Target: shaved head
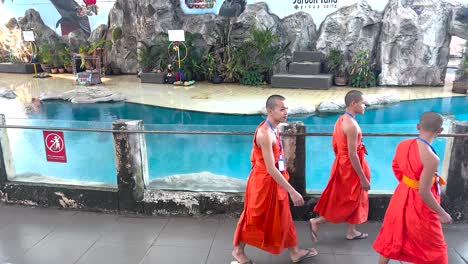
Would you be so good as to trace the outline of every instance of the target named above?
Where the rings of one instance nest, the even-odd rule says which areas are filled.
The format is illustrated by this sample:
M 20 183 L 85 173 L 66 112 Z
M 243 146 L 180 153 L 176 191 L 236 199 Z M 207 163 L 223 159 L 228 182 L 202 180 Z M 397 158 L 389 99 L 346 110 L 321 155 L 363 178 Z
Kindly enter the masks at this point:
M 266 108 L 267 110 L 271 109 L 274 110 L 277 104 L 277 101 L 284 101 L 285 99 L 286 98 L 280 95 L 272 95 L 267 99 L 266 104 Z
M 420 127 L 420 129 L 425 131 L 430 132 L 436 133 L 441 128 L 443 123 L 443 119 L 441 115 L 435 112 L 426 112 L 421 115 L 419 123 Z
M 352 102 L 359 102 L 363 97 L 363 93 L 359 91 L 355 90 L 352 90 L 348 92 L 345 97 L 345 104 L 347 107 L 351 105 Z

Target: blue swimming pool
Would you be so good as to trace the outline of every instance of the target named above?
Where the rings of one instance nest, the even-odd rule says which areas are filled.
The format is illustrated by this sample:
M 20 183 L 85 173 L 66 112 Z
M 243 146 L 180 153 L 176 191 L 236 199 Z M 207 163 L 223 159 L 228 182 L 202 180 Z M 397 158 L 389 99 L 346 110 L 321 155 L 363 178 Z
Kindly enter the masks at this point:
M 146 134 L 146 141 L 148 157 L 149 179 L 153 188 L 173 188 L 195 190 L 213 190 L 236 191 L 241 190 L 250 169 L 249 158 L 252 136 L 200 135 L 162 135 Z M 44 102 L 40 112 L 30 116 L 26 119 L 8 119 L 7 124 L 40 125 L 67 127 L 110 128 L 113 120 L 120 119 L 140 119 L 144 121 L 146 130 L 244 131 L 252 132 L 263 119 L 262 115 L 240 115 L 212 114 L 178 110 L 128 103 L 82 104 L 72 104 L 59 101 Z M 12 155 L 16 175 L 34 181 L 41 178 L 58 177 L 68 181 L 103 183 L 116 185 L 112 138 L 109 133 L 65 132 L 68 163 L 46 163 L 41 131 L 13 129 L 8 129 Z M 468 120 L 468 97 L 419 100 L 403 102 L 382 108 L 368 110 L 364 115 L 357 118 L 364 132 L 387 133 L 417 133 L 415 125 L 421 112 L 430 110 L 442 113 L 449 119 Z M 368 160 L 370 164 L 372 176 L 371 182 L 373 190 L 392 190 L 397 185 L 390 167 L 395 145 L 404 138 L 367 137 L 363 139 L 369 150 Z M 306 167 L 307 187 L 309 191 L 321 190 L 326 186 L 333 157 L 330 137 L 308 137 L 306 143 Z M 302 121 L 306 124 L 308 132 L 331 132 L 338 114 L 302 116 L 290 117 L 288 121 Z M 445 140 L 441 138 L 434 143 L 436 149 L 442 158 L 445 146 Z

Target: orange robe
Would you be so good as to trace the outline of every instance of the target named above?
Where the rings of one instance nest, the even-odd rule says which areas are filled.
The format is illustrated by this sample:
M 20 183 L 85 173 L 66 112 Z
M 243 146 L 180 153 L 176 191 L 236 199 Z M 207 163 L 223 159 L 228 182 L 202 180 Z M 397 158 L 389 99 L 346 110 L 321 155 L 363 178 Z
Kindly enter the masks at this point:
M 358 175 L 353 168 L 348 153 L 347 138 L 343 130 L 343 125 L 344 115 L 339 118 L 335 124 L 332 143 L 335 155 L 335 159 L 332 167 L 329 181 L 314 209 L 317 213 L 328 221 L 334 223 L 339 223 L 346 222 L 352 224 L 360 224 L 368 220 L 368 192 L 362 190 L 360 180 Z M 357 142 L 357 154 L 365 175 L 370 182 L 370 170 L 365 157 L 366 150 L 362 142 L 362 134 L 359 132 Z
M 279 254 L 286 248 L 297 246 L 297 241 L 296 230 L 291 215 L 289 203 L 289 199 L 287 191 L 276 182 L 268 173 L 262 154 L 261 148 L 256 144 L 255 140 L 258 129 L 258 126 L 253 141 L 253 147 L 251 155 L 252 169 L 247 182 L 244 201 L 244 209 L 240 217 L 234 236 L 233 244 L 236 246 L 241 242 L 248 244 L 274 254 Z M 276 164 L 280 154 L 279 140 L 272 147 Z M 286 170 L 281 174 L 289 181 L 289 176 Z M 259 127 L 264 123 L 262 122 Z
M 403 175 L 413 180 L 419 181 L 423 166 L 420 160 L 419 152 L 416 139 L 410 139 L 402 141 L 398 146 L 393 162 L 393 167 L 394 173 L 399 182 L 389 203 L 381 229 L 372 247 L 378 252 L 385 257 L 397 260 L 414 263 L 437 264 L 448 264 L 447 246 L 444 240 L 441 223 L 438 214 L 426 205 L 419 195 L 418 190 L 410 187 L 402 181 Z M 431 191 L 438 202 L 440 203 L 440 197 L 438 193 L 436 183 L 431 187 Z

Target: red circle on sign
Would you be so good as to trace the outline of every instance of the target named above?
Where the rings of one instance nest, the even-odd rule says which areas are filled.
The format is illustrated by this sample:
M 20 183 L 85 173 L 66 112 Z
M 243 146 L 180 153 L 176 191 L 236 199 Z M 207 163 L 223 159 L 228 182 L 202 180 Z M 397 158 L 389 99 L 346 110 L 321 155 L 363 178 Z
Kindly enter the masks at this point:
M 57 134 L 53 133 L 52 133 L 48 135 L 47 136 L 45 140 L 46 146 L 50 151 L 55 152 L 60 152 L 63 150 L 64 144 L 62 137 Z

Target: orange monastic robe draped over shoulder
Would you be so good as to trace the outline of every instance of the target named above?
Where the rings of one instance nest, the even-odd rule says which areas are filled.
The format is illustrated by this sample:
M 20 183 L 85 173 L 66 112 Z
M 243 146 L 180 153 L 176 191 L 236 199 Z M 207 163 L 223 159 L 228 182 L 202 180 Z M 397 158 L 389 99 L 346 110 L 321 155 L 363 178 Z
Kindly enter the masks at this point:
M 268 173 L 262 154 L 261 148 L 256 144 L 255 140 L 258 129 L 264 123 L 262 122 L 255 133 L 251 155 L 252 169 L 247 182 L 244 201 L 244 209 L 240 217 L 234 236 L 233 244 L 236 246 L 241 242 L 248 244 L 274 254 L 279 254 L 286 248 L 293 247 L 297 245 L 296 229 L 292 220 L 289 204 L 289 199 L 287 191 L 276 182 Z M 273 146 L 273 150 L 275 162 L 278 161 L 280 153 L 279 140 Z M 289 176 L 286 171 L 281 174 L 289 181 Z
M 441 223 L 438 214 L 426 205 L 420 197 L 418 190 L 410 187 L 402 181 L 404 175 L 412 180 L 419 181 L 423 166 L 421 162 L 416 138 L 402 141 L 398 146 L 393 162 L 393 167 L 394 173 L 399 182 L 390 201 L 381 229 L 372 247 L 378 252 L 385 257 L 397 260 L 419 264 L 421 263 L 444 264 L 448 264 L 447 250 L 447 246 L 444 240 Z M 440 202 L 440 197 L 438 193 L 436 184 L 434 184 L 431 191 L 438 202 Z
M 339 118 L 335 124 L 332 143 L 335 155 L 335 159 L 332 167 L 329 181 L 314 209 L 317 213 L 328 221 L 334 223 L 339 223 L 346 222 L 352 224 L 360 224 L 367 221 L 368 216 L 368 192 L 362 190 L 359 177 L 353 168 L 349 156 L 348 151 L 347 138 L 343 130 L 343 123 L 344 115 Z M 368 180 L 370 180 L 370 169 L 364 157 L 366 152 L 364 145 L 362 143 L 362 134 L 359 132 L 357 142 L 357 153 L 364 172 Z

